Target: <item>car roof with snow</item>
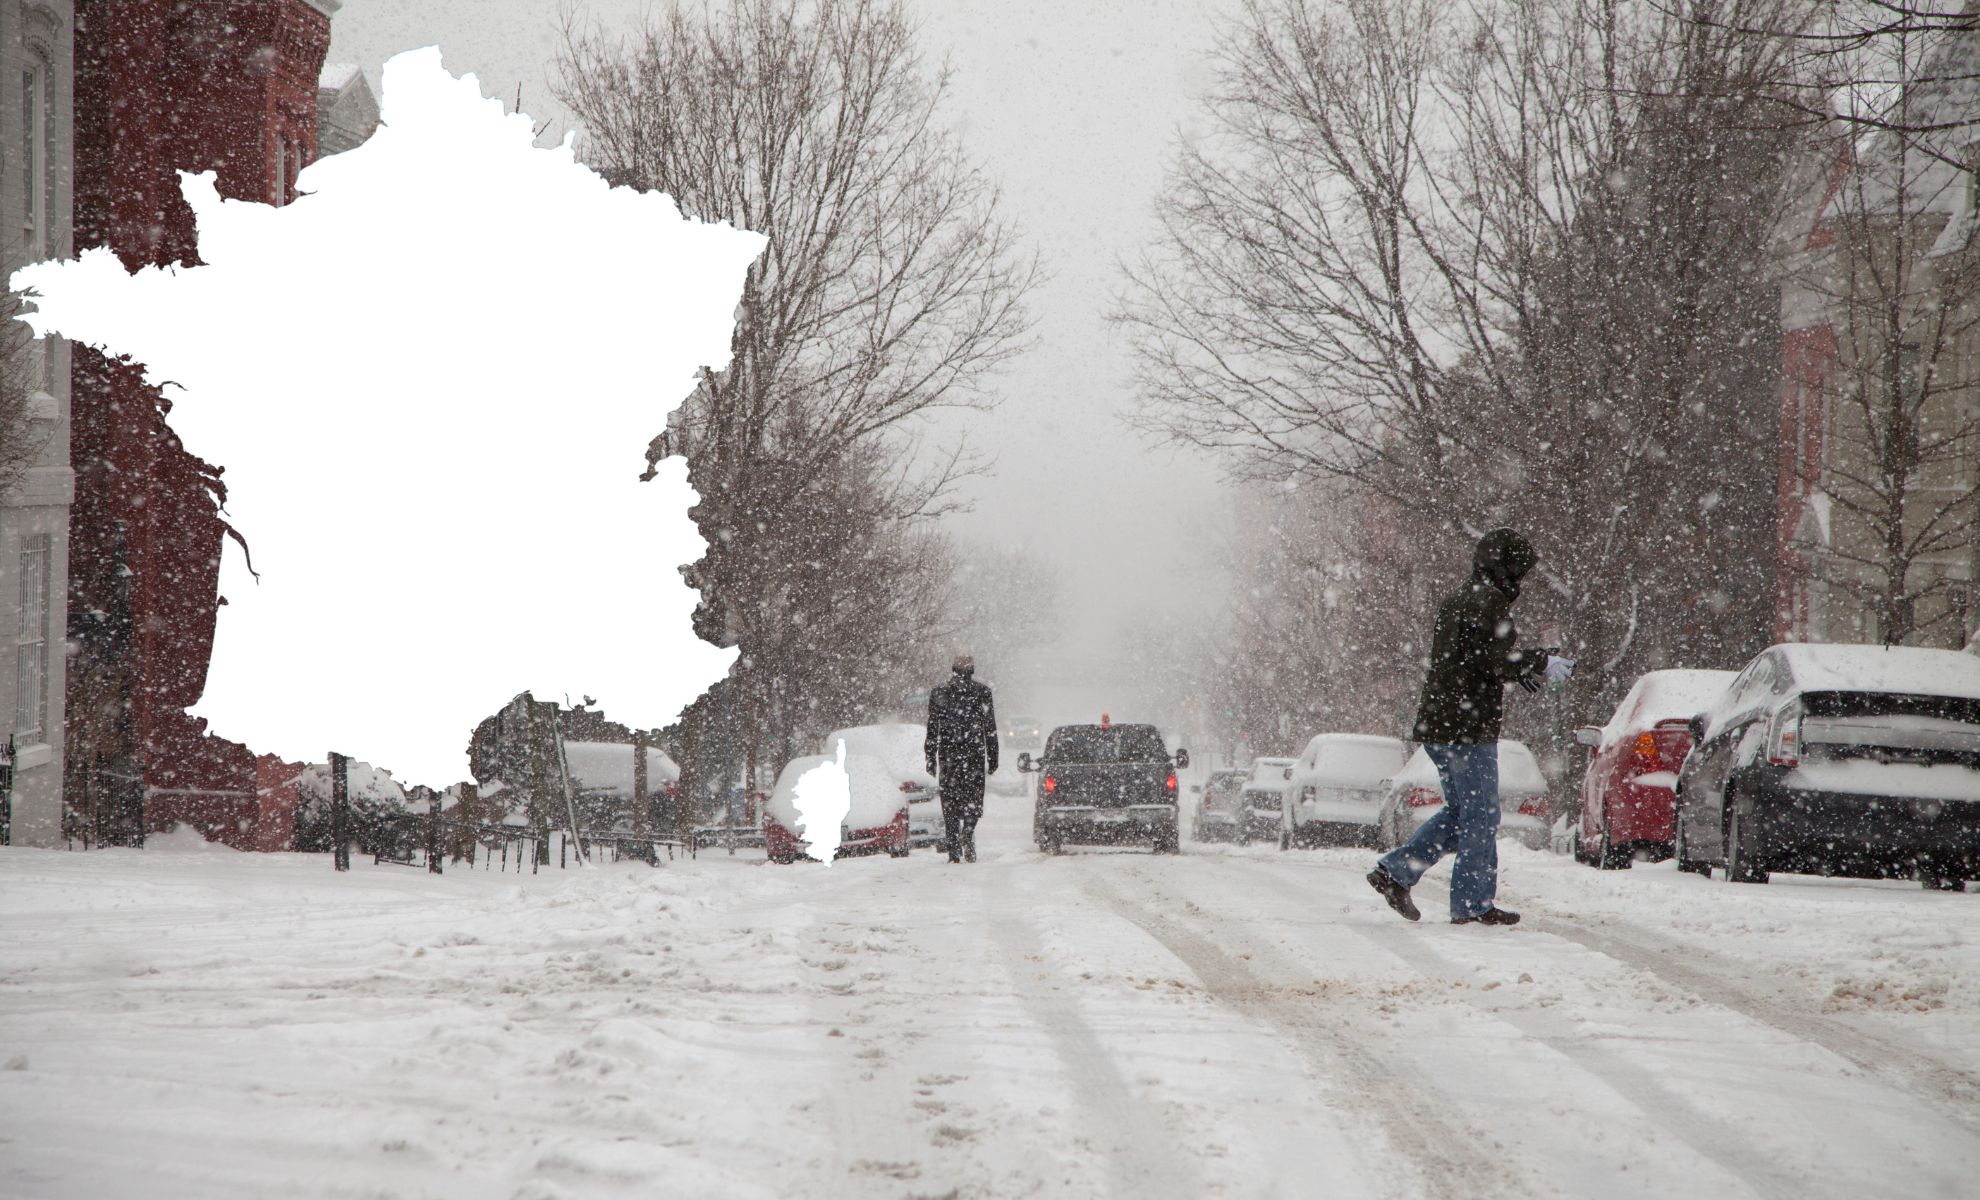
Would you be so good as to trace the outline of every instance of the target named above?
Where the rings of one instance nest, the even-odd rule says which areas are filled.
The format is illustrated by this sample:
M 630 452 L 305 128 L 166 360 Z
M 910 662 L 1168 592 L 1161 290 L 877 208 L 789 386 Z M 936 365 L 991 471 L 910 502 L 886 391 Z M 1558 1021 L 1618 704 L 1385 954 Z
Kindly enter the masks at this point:
M 845 739 L 848 755 L 857 752 L 878 758 L 894 776 L 896 787 L 902 782 L 912 781 L 933 787 L 936 781 L 926 770 L 925 744 L 927 731 L 924 725 L 908 723 L 884 723 L 845 728 L 828 734 L 821 742 L 821 753 L 835 754 L 835 742 Z
M 1410 747 L 1399 738 L 1377 735 L 1338 733 L 1322 733 L 1310 739 L 1301 759 L 1312 758 L 1312 771 L 1316 777 L 1351 786 L 1374 786 L 1392 778 L 1409 757 Z
M 871 755 L 853 751 L 849 745 L 845 763 L 851 794 L 851 806 L 844 822 L 848 828 L 863 829 L 884 825 L 893 819 L 907 801 L 886 763 Z M 836 761 L 836 753 L 832 756 L 818 755 L 795 758 L 781 770 L 765 807 L 765 812 L 788 830 L 799 832 L 796 798 L 797 781 L 809 770 Z
M 1787 666 L 1796 691 L 1845 691 L 1948 696 L 1980 700 L 1980 657 L 1945 649 L 1867 644 L 1783 643 L 1768 650 Z
M 1725 692 L 1738 673 L 1726 670 L 1684 669 L 1664 669 L 1651 671 L 1639 676 L 1602 729 L 1602 743 L 1605 747 L 1620 738 L 1638 733 L 1666 720 L 1689 720 L 1692 716 L 1710 709 Z
M 1498 742 L 1500 792 L 1527 795 L 1543 793 L 1549 790 L 1549 786 L 1531 750 L 1522 741 L 1502 740 Z M 1441 793 L 1441 780 L 1425 749 L 1419 745 L 1404 768 L 1393 777 L 1393 786 L 1427 788 Z

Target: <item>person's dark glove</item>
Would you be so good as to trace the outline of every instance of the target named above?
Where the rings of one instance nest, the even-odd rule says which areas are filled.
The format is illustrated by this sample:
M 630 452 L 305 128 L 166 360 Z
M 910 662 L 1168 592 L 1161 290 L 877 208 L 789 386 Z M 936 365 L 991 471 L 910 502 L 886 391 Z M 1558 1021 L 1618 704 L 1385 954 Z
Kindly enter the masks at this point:
M 937 772 L 937 760 L 931 756 L 926 758 L 926 773 L 931 776 L 935 776 Z

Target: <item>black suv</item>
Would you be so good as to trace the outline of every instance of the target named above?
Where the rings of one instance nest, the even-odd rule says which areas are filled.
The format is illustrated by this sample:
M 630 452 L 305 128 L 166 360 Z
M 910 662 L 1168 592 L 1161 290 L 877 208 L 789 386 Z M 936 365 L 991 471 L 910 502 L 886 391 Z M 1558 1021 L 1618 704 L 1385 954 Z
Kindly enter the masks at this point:
M 1057 855 L 1065 843 L 1099 844 L 1148 843 L 1156 853 L 1179 853 L 1178 782 L 1176 771 L 1188 767 L 1188 752 L 1179 749 L 1171 759 L 1159 730 L 1151 724 L 1063 725 L 1052 730 L 1039 760 L 1020 754 L 1019 771 L 1039 772 L 1034 822 L 1034 837 L 1041 851 Z

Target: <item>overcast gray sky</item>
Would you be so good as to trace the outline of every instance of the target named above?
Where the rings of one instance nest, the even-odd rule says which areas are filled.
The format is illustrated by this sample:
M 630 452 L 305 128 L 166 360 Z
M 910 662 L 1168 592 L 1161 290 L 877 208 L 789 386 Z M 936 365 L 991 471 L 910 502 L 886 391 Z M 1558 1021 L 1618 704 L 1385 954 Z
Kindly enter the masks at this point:
M 1215 466 L 1198 455 L 1148 448 L 1122 420 L 1132 401 L 1127 350 L 1103 320 L 1119 282 L 1116 261 L 1135 254 L 1153 230 L 1151 206 L 1172 155 L 1174 131 L 1191 113 L 1207 81 L 1203 55 L 1225 0 L 912 0 L 924 21 L 925 48 L 932 60 L 947 54 L 956 77 L 948 115 L 972 155 L 1003 188 L 1008 209 L 1053 276 L 1035 296 L 1036 346 L 998 379 L 999 410 L 969 419 L 969 440 L 997 455 L 996 473 L 970 487 L 976 511 L 956 521 L 965 536 L 1029 547 L 1054 570 L 1066 592 L 1074 640 L 1102 651 L 1112 629 L 1137 612 L 1188 600 L 1201 589 L 1193 513 L 1218 504 Z M 450 71 L 476 73 L 486 93 L 512 100 L 520 83 L 524 110 L 561 133 L 568 124 L 548 85 L 559 36 L 557 0 L 347 0 L 334 22 L 330 61 L 358 63 L 376 86 L 381 63 L 398 50 L 437 43 Z M 607 27 L 633 27 L 651 0 L 588 0 L 582 11 Z

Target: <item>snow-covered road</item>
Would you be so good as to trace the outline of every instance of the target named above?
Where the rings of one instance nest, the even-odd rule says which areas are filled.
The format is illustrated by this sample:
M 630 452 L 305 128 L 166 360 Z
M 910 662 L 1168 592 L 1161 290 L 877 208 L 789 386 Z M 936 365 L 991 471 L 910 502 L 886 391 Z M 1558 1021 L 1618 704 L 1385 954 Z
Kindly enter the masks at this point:
M 1980 897 L 1779 874 L 1767 888 L 1706 882 L 1660 865 L 1611 874 L 1507 847 L 1502 898 L 1529 918 L 1513 931 L 1440 924 L 1442 869 L 1419 891 L 1426 922 L 1401 923 L 1365 888 L 1366 852 L 1191 847 L 1179 858 L 1107 852 L 1044 858 L 1029 847 L 1027 802 L 993 795 L 976 866 L 951 868 L 931 854 L 782 868 L 720 853 L 654 870 L 629 865 L 528 875 L 359 866 L 340 879 L 322 857 L 244 855 L 183 845 L 83 855 L 0 849 L 0 1195 L 15 1197 L 1113 1196 L 1760 1197 L 1973 1196 L 1980 1174 Z

